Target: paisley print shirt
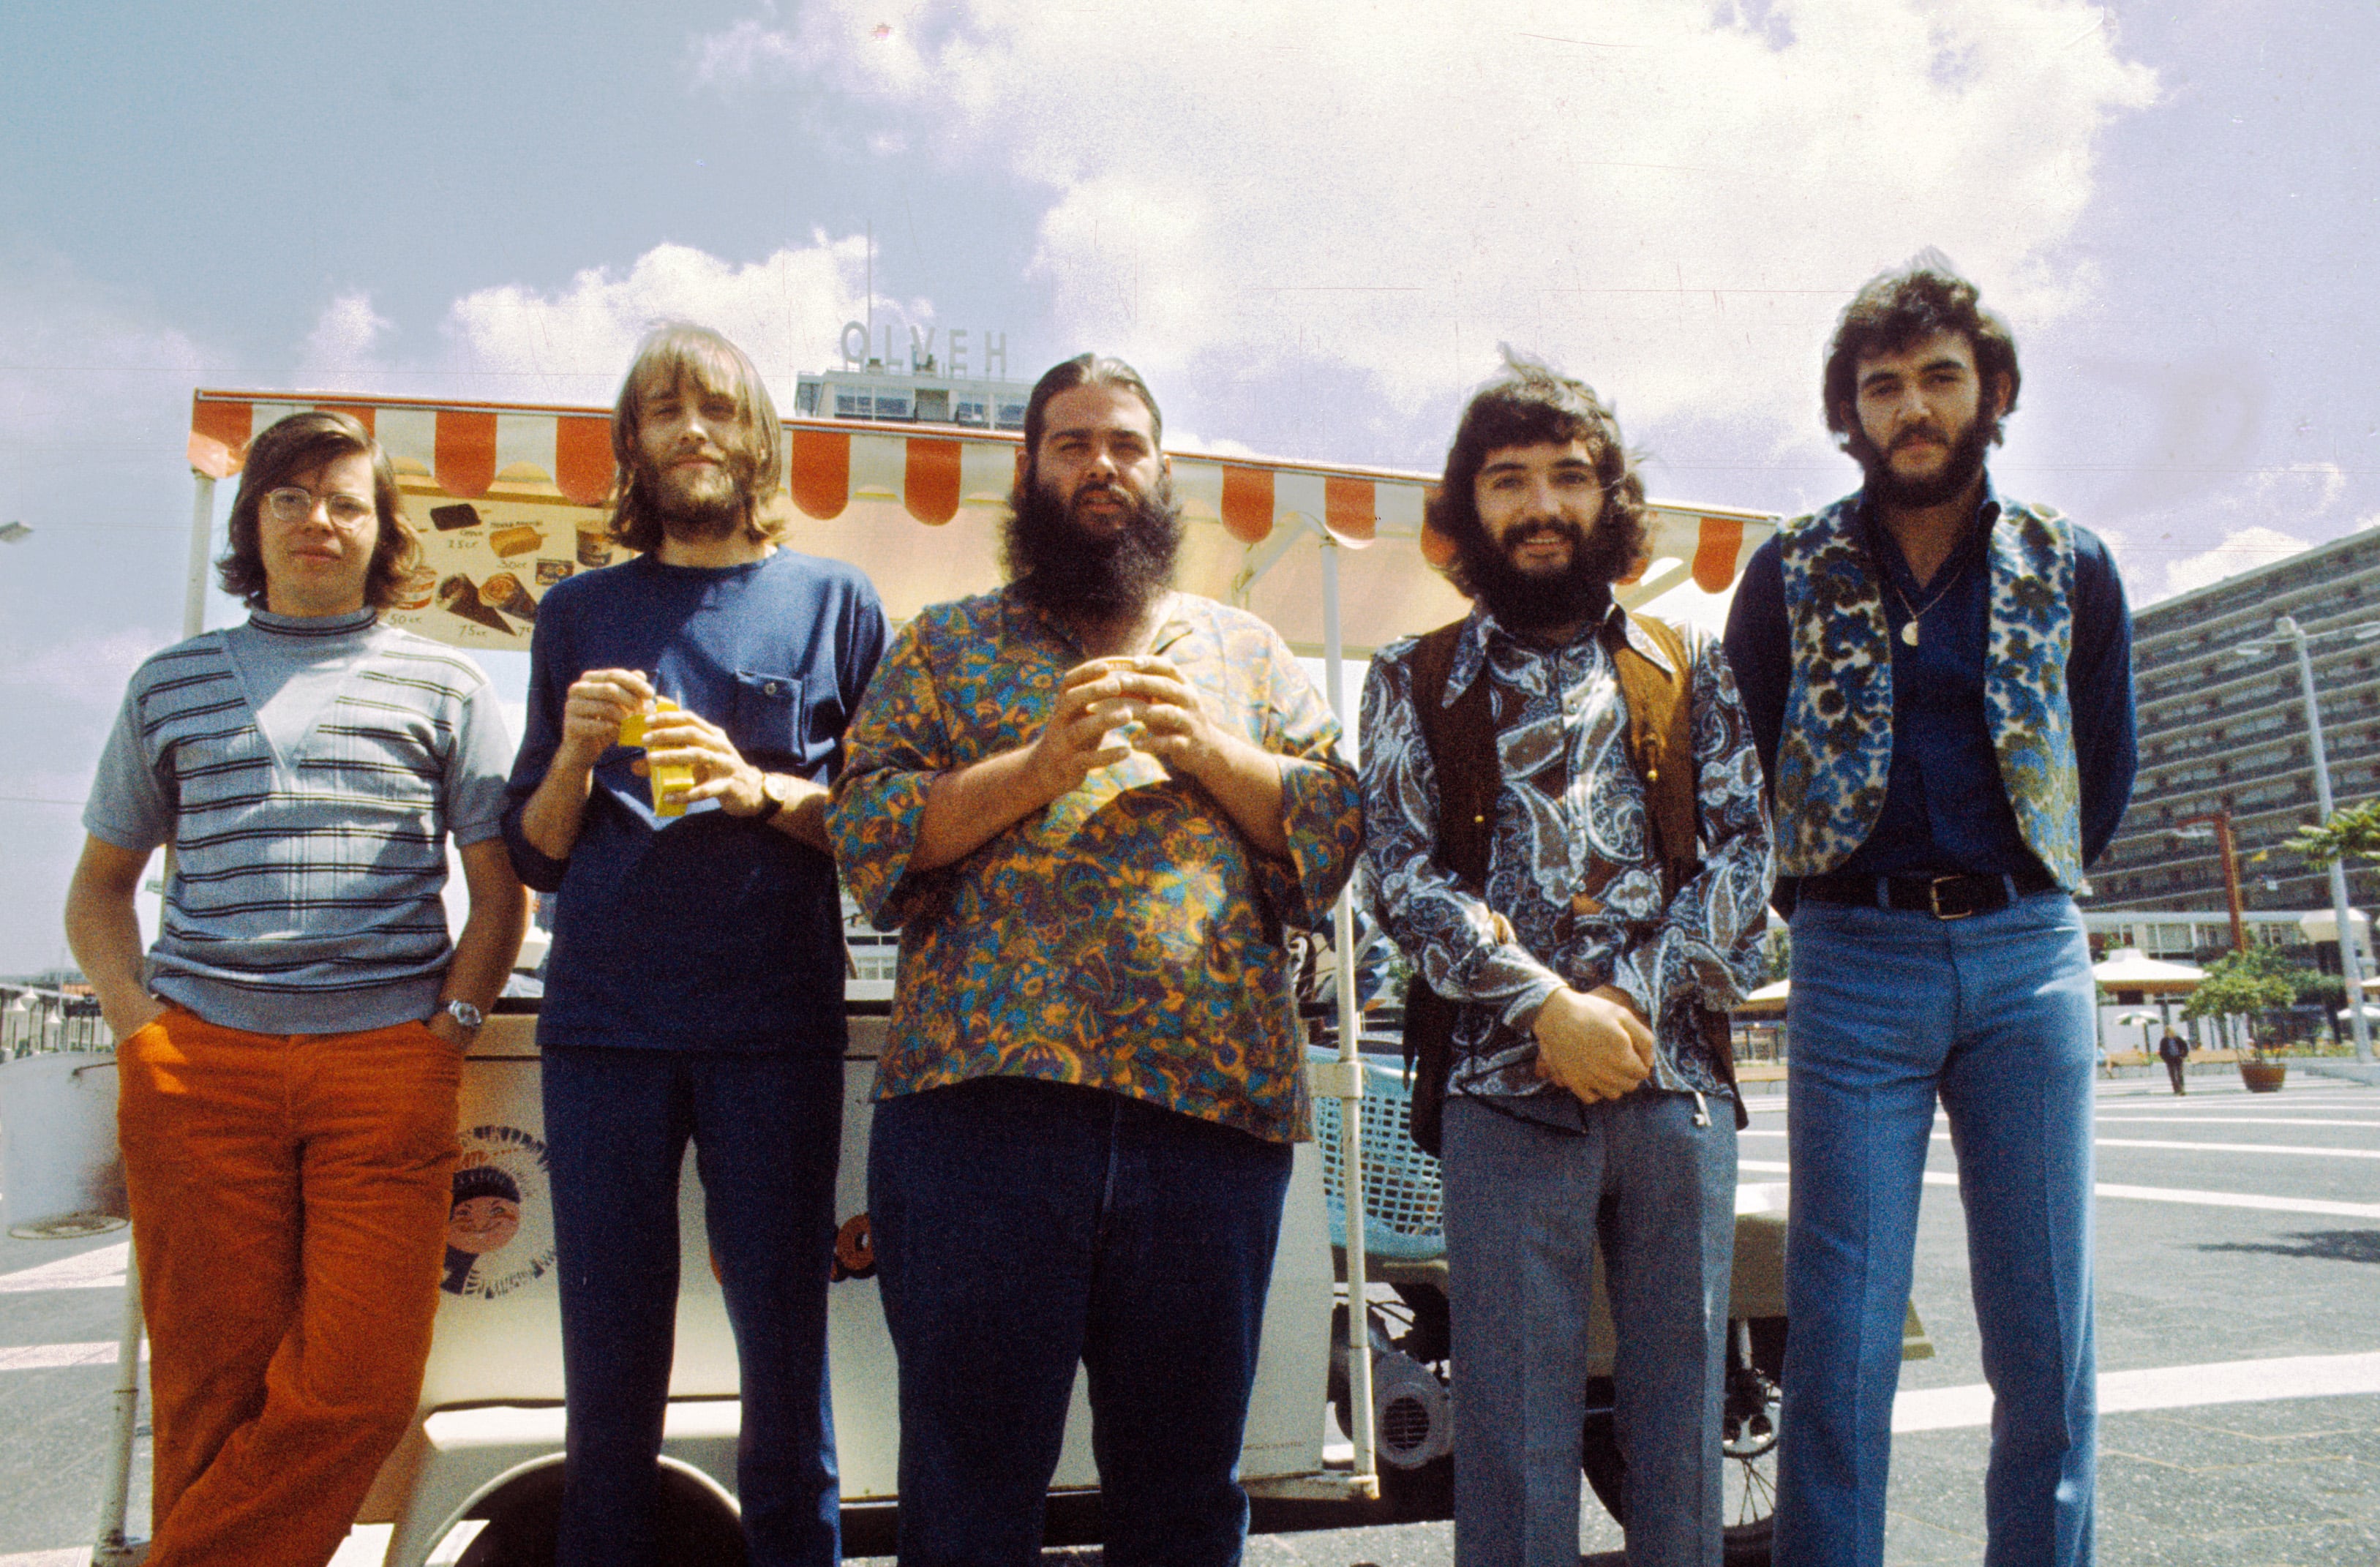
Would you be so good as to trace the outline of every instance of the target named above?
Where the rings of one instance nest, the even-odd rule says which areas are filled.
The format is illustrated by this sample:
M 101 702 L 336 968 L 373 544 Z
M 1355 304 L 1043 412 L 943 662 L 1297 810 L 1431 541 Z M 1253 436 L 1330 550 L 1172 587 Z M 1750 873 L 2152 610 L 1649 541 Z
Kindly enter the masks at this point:
M 1368 895 L 1375 915 L 1438 993 L 1464 1002 L 1455 1033 L 1453 1091 L 1523 1098 L 1538 1119 L 1575 1121 L 1577 1101 L 1536 1075 L 1536 1045 L 1524 1024 L 1560 984 L 1583 991 L 1610 982 L 1657 1024 L 1656 1086 L 1713 1092 L 1721 1084 L 1697 1050 L 1684 1003 L 1727 1008 L 1756 981 L 1771 850 L 1759 761 L 1724 658 L 1709 636 L 1686 627 L 1703 861 L 1700 873 L 1665 900 L 1642 784 L 1627 752 L 1625 710 L 1611 659 L 1591 625 L 1560 649 L 1512 637 L 1485 610 L 1474 610 L 1458 645 L 1444 695 L 1450 702 L 1477 678 L 1492 680 L 1502 768 L 1485 902 L 1462 891 L 1436 859 L 1439 800 L 1429 750 L 1413 711 L 1412 639 L 1390 646 L 1374 658 L 1361 711 Z M 1658 646 L 1630 624 L 1631 644 L 1663 668 L 1670 667 Z
M 1029 742 L 1039 731 L 1082 650 L 1056 623 L 1002 591 L 927 609 L 899 634 L 845 735 L 846 765 L 833 787 L 828 823 L 851 894 L 878 925 L 901 930 L 898 983 L 876 1091 L 880 1099 L 989 1075 L 1026 1076 L 1100 1087 L 1282 1143 L 1305 1137 L 1308 1119 L 1285 932 L 1323 927 L 1360 850 L 1361 810 L 1354 771 L 1339 754 L 1340 725 L 1290 650 L 1262 620 L 1207 599 L 1181 593 L 1151 648 L 1173 662 L 1204 699 L 1208 717 L 1281 759 L 1288 860 L 1258 853 L 1201 787 L 1143 752 L 1092 773 L 1074 791 L 999 833 L 962 860 L 933 870 L 910 869 L 928 790 L 936 775 Z

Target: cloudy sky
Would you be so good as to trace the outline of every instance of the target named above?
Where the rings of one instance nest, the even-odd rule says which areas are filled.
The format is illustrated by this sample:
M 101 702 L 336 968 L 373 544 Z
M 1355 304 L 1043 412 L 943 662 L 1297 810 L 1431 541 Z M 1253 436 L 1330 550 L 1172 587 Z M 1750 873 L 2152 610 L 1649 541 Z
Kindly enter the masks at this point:
M 2148 601 L 2380 518 L 2380 378 L 2371 371 L 2380 169 L 2371 91 L 2380 12 L 2370 1 L 2081 0 L 1430 0 L 1288 6 L 1276 0 L 860 0 L 191 6 L 0 2 L 0 516 L 36 531 L 0 549 L 0 975 L 61 961 L 55 910 L 80 837 L 78 809 L 126 674 L 178 633 L 192 493 L 182 444 L 192 387 L 323 389 L 550 401 L 607 401 L 639 327 L 663 313 L 710 320 L 747 345 L 787 405 L 795 372 L 835 363 L 841 323 L 867 312 L 870 255 L 879 326 L 1002 337 L 1014 376 L 1090 346 L 1133 358 L 1158 387 L 1173 443 L 1421 468 L 1437 466 L 1458 404 L 1507 341 L 1583 373 L 1614 398 L 1661 497 L 1792 512 L 1852 486 L 1816 408 L 1816 366 L 1831 318 L 1863 278 L 1930 243 L 1974 276 L 2016 327 L 2028 379 L 1995 475 L 2010 493 L 2057 503 L 2113 543 L 2137 601 Z

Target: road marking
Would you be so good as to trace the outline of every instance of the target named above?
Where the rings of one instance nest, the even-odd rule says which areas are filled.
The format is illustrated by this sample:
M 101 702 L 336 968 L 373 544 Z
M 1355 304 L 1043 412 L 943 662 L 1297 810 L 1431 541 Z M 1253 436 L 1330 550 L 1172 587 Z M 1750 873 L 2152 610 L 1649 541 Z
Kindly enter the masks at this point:
M 2102 1415 L 2292 1399 L 2380 1393 L 2380 1354 L 2366 1353 L 2240 1361 L 2102 1373 L 2097 1379 L 2098 1409 Z M 1992 1418 L 1993 1400 L 1987 1384 L 1901 1391 L 1895 1400 L 1892 1427 L 1895 1433 L 1987 1427 Z
M 2097 1147 L 2216 1152 L 2260 1154 L 2380 1160 L 2380 1149 L 2356 1149 L 2337 1148 L 2099 1137 L 2095 1140 Z
M 2271 1144 L 2250 1144 L 2106 1137 L 2094 1137 L 2096 1147 L 2190 1151 L 2286 1155 L 2380 1160 L 2380 1150 Z M 1788 1135 L 1784 1129 L 1749 1128 L 1738 1133 L 1739 1137 L 1782 1137 Z M 1930 1142 L 1949 1144 L 1951 1136 L 1946 1130 L 1931 1134 Z
M 114 1341 L 0 1347 L 0 1372 L 117 1365 L 119 1344 Z
M 2332 1126 L 2367 1130 L 2380 1130 L 2380 1120 L 2351 1120 L 2327 1118 L 2240 1115 L 2165 1115 L 2127 1114 L 2123 1115 L 2103 1115 L 2095 1118 L 2103 1122 L 2126 1122 L 2142 1124 L 2227 1124 L 2243 1126 Z
M 92 1558 L 92 1546 L 85 1545 L 79 1547 L 0 1554 L 0 1567 L 88 1567 Z
M 79 1288 L 123 1287 L 129 1253 L 128 1244 L 121 1242 L 67 1258 L 0 1276 L 0 1293 L 24 1293 Z M 0 1558 L 0 1567 L 9 1567 L 6 1558 Z
M 2096 1197 L 2152 1201 L 2191 1205 L 2380 1220 L 2380 1204 L 2348 1203 L 2325 1199 L 2276 1197 L 2253 1194 L 2100 1184 L 2094 1186 Z M 1790 1175 L 1790 1164 L 1780 1160 L 1738 1160 L 1739 1171 Z M 1923 1176 L 1924 1184 L 1954 1187 L 1959 1184 L 1956 1173 L 1928 1171 Z

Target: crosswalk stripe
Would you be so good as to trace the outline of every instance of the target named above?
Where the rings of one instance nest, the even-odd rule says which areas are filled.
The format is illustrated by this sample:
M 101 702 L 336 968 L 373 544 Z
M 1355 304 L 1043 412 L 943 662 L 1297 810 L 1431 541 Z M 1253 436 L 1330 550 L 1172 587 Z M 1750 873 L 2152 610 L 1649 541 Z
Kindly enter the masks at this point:
M 2180 1115 L 2164 1116 L 2100 1114 L 2095 1118 L 2101 1124 L 2215 1124 L 2344 1127 L 2380 1130 L 2380 1120 L 2353 1121 L 2334 1119 L 2215 1115 Z
M 2359 1149 L 2325 1147 L 2307 1147 L 2276 1144 L 2254 1144 L 2099 1137 L 2095 1140 L 2098 1147 L 2155 1149 L 2380 1160 L 2380 1149 Z
M 2098 1409 L 2102 1415 L 2278 1400 L 2380 1393 L 2380 1354 L 2364 1353 L 2238 1361 L 2101 1373 L 2097 1380 Z M 1989 1426 L 1994 1400 L 1986 1384 L 1900 1391 L 1895 1401 L 1891 1429 L 1900 1433 Z
M 112 1341 L 0 1347 L 0 1372 L 117 1365 L 119 1343 Z
M 2142 1186 L 2102 1183 L 2095 1185 L 2095 1195 L 2098 1197 L 2380 1220 L 2380 1204 L 2350 1203 L 2325 1199 L 2282 1197 L 2253 1194 Z M 1780 1160 L 1738 1160 L 1738 1171 L 1790 1175 L 1790 1163 Z M 1928 1171 L 1923 1176 L 1924 1184 L 1956 1188 L 1959 1180 L 1955 1173 Z
M 78 1288 L 117 1287 L 124 1285 L 129 1253 L 128 1243 L 118 1243 L 49 1263 L 0 1276 L 0 1293 L 25 1293 Z M 0 1567 L 7 1567 L 5 1559 L 0 1559 Z

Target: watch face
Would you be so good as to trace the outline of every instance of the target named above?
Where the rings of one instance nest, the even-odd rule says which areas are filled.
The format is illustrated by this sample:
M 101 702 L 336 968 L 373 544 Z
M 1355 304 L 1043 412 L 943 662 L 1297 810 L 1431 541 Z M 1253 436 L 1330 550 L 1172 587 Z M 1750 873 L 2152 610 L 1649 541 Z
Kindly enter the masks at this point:
M 467 1002 L 456 1000 L 449 1002 L 444 1010 L 452 1017 L 462 1026 L 468 1028 L 478 1028 L 483 1025 L 483 1014 L 477 1007 Z

